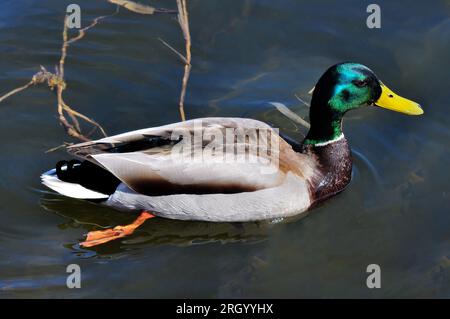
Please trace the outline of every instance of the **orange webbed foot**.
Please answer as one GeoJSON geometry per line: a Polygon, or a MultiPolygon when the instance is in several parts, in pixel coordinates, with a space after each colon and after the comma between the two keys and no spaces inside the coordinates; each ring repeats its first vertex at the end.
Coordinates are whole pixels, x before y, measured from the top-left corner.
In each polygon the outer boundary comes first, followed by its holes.
{"type": "Polygon", "coordinates": [[[124,237],[133,233],[135,229],[141,225],[148,219],[155,217],[155,216],[145,211],[140,214],[140,215],[134,222],[128,225],[121,226],[117,226],[111,229],[100,230],[96,231],[92,231],[87,234],[86,240],[80,243],[81,246],[86,247],[91,247],[95,246],[117,239],[124,237]]]}

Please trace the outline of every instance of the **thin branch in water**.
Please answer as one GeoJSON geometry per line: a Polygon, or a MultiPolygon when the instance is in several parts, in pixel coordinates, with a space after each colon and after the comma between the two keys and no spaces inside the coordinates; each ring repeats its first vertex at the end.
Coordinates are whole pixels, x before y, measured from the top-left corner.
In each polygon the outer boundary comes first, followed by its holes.
{"type": "Polygon", "coordinates": [[[28,82],[28,83],[9,92],[0,97],[0,103],[7,98],[22,91],[35,84],[33,81],[28,82]]]}
{"type": "Polygon", "coordinates": [[[285,105],[281,103],[277,102],[268,102],[272,105],[279,111],[284,115],[293,121],[300,124],[309,129],[310,127],[310,123],[309,123],[305,120],[296,114],[292,111],[285,105]]]}
{"type": "Polygon", "coordinates": [[[63,37],[63,43],[61,49],[61,57],[59,63],[59,67],[56,68],[56,73],[59,79],[61,79],[60,83],[57,83],[57,111],[59,115],[60,124],[65,128],[67,134],[82,141],[90,141],[90,138],[82,134],[80,124],[77,118],[79,118],[97,127],[104,136],[108,136],[104,130],[97,122],[74,110],[63,101],[62,93],[66,86],[64,82],[64,71],[65,60],[67,56],[67,49],[71,43],[73,43],[83,38],[86,33],[86,31],[98,24],[99,21],[107,17],[113,16],[118,13],[119,8],[117,5],[116,11],[112,14],[95,18],[91,24],[84,28],[79,30],[78,36],[69,39],[68,35],[67,20],[67,15],[64,20],[63,37]],[[72,123],[69,122],[63,113],[67,113],[70,118],[72,123]],[[59,84],[64,83],[64,85],[59,84]]]}
{"type": "MultiPolygon", "coordinates": [[[[62,96],[62,91],[66,88],[58,84],[57,89],[58,109],[59,119],[61,124],[65,129],[68,135],[79,139],[83,141],[89,141],[90,138],[82,134],[80,125],[78,119],[79,118],[91,124],[101,132],[104,137],[108,136],[100,124],[75,110],[65,103],[62,96]],[[71,124],[65,117],[64,112],[68,114],[72,122],[71,124]]],[[[108,17],[111,17],[118,14],[120,6],[116,6],[116,10],[111,14],[97,17],[87,26],[78,31],[78,35],[72,38],[68,39],[67,20],[67,15],[64,20],[63,39],[63,44],[61,50],[61,58],[56,73],[64,82],[64,66],[67,55],[67,50],[69,45],[83,38],[88,30],[94,27],[102,20],[108,17]]],[[[93,134],[93,131],[89,132],[93,134]]]]}
{"type": "Polygon", "coordinates": [[[182,30],[185,41],[185,48],[186,52],[185,61],[184,74],[182,82],[182,87],[180,97],[179,106],[180,114],[182,121],[186,120],[184,108],[184,105],[187,87],[188,82],[190,74],[191,66],[191,39],[189,27],[188,11],[187,10],[186,0],[177,0],[178,14],[178,21],[180,26],[182,30]]]}
{"type": "MultiPolygon", "coordinates": [[[[73,109],[65,103],[62,96],[62,91],[66,88],[59,85],[57,87],[58,111],[60,122],[70,136],[77,138],[83,141],[89,141],[90,139],[86,136],[82,134],[79,122],[77,118],[79,118],[97,127],[104,136],[107,136],[106,132],[98,123],[73,109]],[[68,114],[72,121],[71,125],[64,115],[64,111],[68,114]]],[[[78,31],[78,35],[72,38],[68,39],[67,15],[64,20],[63,37],[63,44],[61,50],[61,58],[56,72],[59,78],[63,80],[64,76],[64,66],[67,55],[67,49],[69,45],[83,38],[88,30],[94,27],[103,19],[116,15],[119,11],[119,6],[117,6],[115,12],[109,15],[97,17],[88,26],[83,28],[78,31]]]]}
{"type": "Polygon", "coordinates": [[[157,8],[132,1],[128,0],[108,0],[108,2],[115,4],[119,6],[123,7],[128,10],[137,13],[151,15],[155,13],[178,13],[176,12],[178,11],[169,9],[161,8],[157,8]]]}
{"type": "Polygon", "coordinates": [[[4,101],[5,99],[26,89],[32,86],[46,82],[47,82],[50,88],[52,89],[57,81],[55,78],[54,74],[53,74],[49,72],[42,66],[41,66],[39,71],[35,74],[33,75],[32,79],[28,83],[9,92],[0,97],[0,102],[4,101]]]}
{"type": "Polygon", "coordinates": [[[293,95],[298,99],[296,100],[298,100],[305,105],[305,106],[310,107],[310,104],[305,101],[296,94],[293,95]]]}
{"type": "Polygon", "coordinates": [[[75,110],[70,107],[63,101],[63,107],[66,112],[74,116],[82,119],[87,122],[91,124],[95,127],[100,130],[102,134],[106,137],[107,135],[106,133],[99,123],[98,123],[92,119],[89,118],[83,114],[75,110]]]}
{"type": "Polygon", "coordinates": [[[0,97],[0,102],[4,101],[7,98],[37,84],[47,83],[48,86],[53,92],[56,88],[57,102],[57,110],[59,117],[60,124],[63,126],[69,136],[76,138],[82,141],[90,141],[89,137],[82,134],[79,119],[80,119],[94,126],[92,133],[97,129],[105,136],[107,135],[103,128],[95,121],[73,109],[64,102],[62,94],[67,85],[64,79],[64,69],[67,52],[69,45],[83,38],[87,31],[99,23],[103,19],[115,15],[119,12],[119,6],[117,6],[115,12],[109,15],[101,16],[96,18],[86,27],[79,30],[78,35],[72,38],[68,37],[67,16],[64,18],[63,39],[63,43],[61,49],[61,54],[58,66],[55,67],[55,73],[52,73],[46,70],[45,67],[41,66],[40,71],[33,75],[31,81],[26,84],[11,91],[0,97]],[[66,118],[65,114],[69,115],[70,121],[66,118]]]}
{"type": "Polygon", "coordinates": [[[117,15],[119,12],[119,6],[116,6],[116,11],[113,13],[109,15],[100,16],[94,19],[91,23],[91,24],[86,27],[83,28],[78,31],[80,33],[75,37],[74,37],[67,41],[67,45],[68,45],[79,40],[85,36],[86,31],[90,29],[96,25],[102,20],[108,17],[111,17],[117,15]]]}
{"type": "Polygon", "coordinates": [[[157,39],[161,42],[179,57],[184,64],[186,64],[188,63],[186,57],[181,53],[165,41],[163,39],[159,38],[157,39]]]}
{"type": "Polygon", "coordinates": [[[101,16],[94,19],[88,26],[78,30],[78,35],[70,38],[68,34],[67,19],[67,15],[64,19],[64,26],[62,34],[63,42],[61,48],[61,54],[58,65],[55,68],[55,72],[51,73],[41,66],[41,70],[35,74],[30,82],[7,93],[0,97],[0,102],[32,86],[46,82],[48,86],[52,91],[56,91],[57,101],[57,112],[59,116],[59,121],[69,136],[76,138],[82,141],[90,141],[89,137],[98,129],[105,136],[107,136],[106,132],[97,122],[72,108],[63,100],[63,92],[66,88],[66,83],[64,79],[65,73],[65,63],[67,56],[68,47],[84,37],[87,31],[97,25],[103,19],[116,15],[119,11],[120,6],[132,11],[143,14],[164,13],[178,13],[178,21],[183,32],[186,44],[186,57],[160,38],[160,41],[180,57],[185,66],[179,105],[181,117],[183,121],[185,120],[184,107],[184,103],[191,66],[191,54],[190,50],[191,44],[186,0],[177,0],[178,11],[164,8],[155,8],[135,2],[126,0],[107,0],[111,3],[117,4],[115,12],[109,15],[101,16]],[[80,119],[92,125],[93,129],[86,135],[81,133],[80,119]]]}
{"type": "Polygon", "coordinates": [[[44,152],[47,153],[53,152],[60,149],[65,148],[70,145],[72,145],[72,143],[70,143],[64,142],[64,143],[60,145],[47,150],[47,151],[44,152]]]}

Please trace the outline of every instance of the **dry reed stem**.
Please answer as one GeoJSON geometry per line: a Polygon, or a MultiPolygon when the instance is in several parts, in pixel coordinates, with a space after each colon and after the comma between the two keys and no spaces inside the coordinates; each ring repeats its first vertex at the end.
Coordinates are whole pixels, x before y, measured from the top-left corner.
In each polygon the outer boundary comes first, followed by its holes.
{"type": "Polygon", "coordinates": [[[65,148],[69,146],[70,145],[72,145],[72,143],[63,142],[65,143],[58,146],[52,148],[45,151],[45,153],[48,153],[53,152],[62,148],[65,148]]]}
{"type": "Polygon", "coordinates": [[[169,44],[167,42],[160,38],[158,38],[159,41],[167,47],[179,57],[183,63],[187,64],[188,63],[185,56],[169,44]]]}
{"type": "MultiPolygon", "coordinates": [[[[106,137],[107,135],[104,129],[98,123],[84,115],[76,111],[66,104],[62,96],[62,91],[66,88],[59,85],[57,87],[57,95],[58,105],[57,109],[60,122],[65,129],[68,135],[79,139],[82,141],[89,141],[90,139],[86,136],[82,134],[80,125],[78,119],[79,118],[93,125],[94,127],[99,129],[102,135],[106,137]],[[68,121],[63,112],[67,113],[70,118],[72,123],[68,121]]],[[[90,25],[79,30],[78,35],[72,38],[68,39],[67,19],[67,15],[64,20],[63,37],[63,42],[61,50],[61,56],[57,70],[57,74],[64,82],[64,70],[65,60],[67,56],[67,50],[69,45],[83,38],[88,30],[92,28],[99,23],[102,19],[116,15],[120,9],[118,5],[115,12],[109,15],[101,16],[94,19],[90,25]]],[[[92,130],[89,135],[93,133],[92,130]]]]}
{"type": "Polygon", "coordinates": [[[10,96],[11,96],[22,91],[35,84],[33,81],[31,81],[26,84],[26,85],[16,88],[0,97],[0,103],[4,100],[10,96]]]}
{"type": "Polygon", "coordinates": [[[26,89],[32,86],[46,82],[52,91],[56,88],[57,102],[57,110],[59,117],[60,124],[63,126],[69,136],[76,138],[82,141],[88,141],[90,140],[89,136],[94,133],[94,131],[98,129],[103,136],[108,136],[100,124],[81,113],[75,110],[65,103],[63,96],[63,92],[66,87],[66,83],[64,79],[64,67],[69,45],[83,38],[88,30],[95,26],[103,19],[117,14],[119,10],[119,6],[116,6],[116,10],[113,14],[98,17],[93,20],[90,25],[79,30],[78,31],[78,35],[72,38],[68,38],[67,15],[64,20],[63,37],[63,43],[61,49],[61,56],[59,61],[59,65],[55,68],[55,73],[48,72],[42,65],[40,71],[35,74],[30,82],[7,93],[0,97],[0,102],[4,101],[5,99],[26,89]],[[94,126],[88,136],[82,134],[79,119],[80,119],[94,126]],[[65,115],[66,113],[70,119],[70,122],[65,115]]]}
{"type": "Polygon", "coordinates": [[[310,106],[310,104],[305,101],[299,96],[296,94],[294,94],[294,95],[298,101],[302,102],[301,103],[309,108],[310,106]]]}
{"type": "MultiPolygon", "coordinates": [[[[26,84],[11,91],[0,97],[0,102],[11,96],[20,92],[34,85],[46,82],[52,91],[56,88],[57,104],[57,109],[60,123],[66,131],[69,136],[76,138],[82,141],[90,141],[89,137],[96,129],[100,130],[102,135],[107,136],[105,130],[95,121],[70,107],[63,99],[63,92],[66,87],[66,83],[64,79],[65,71],[65,62],[69,45],[83,38],[88,30],[95,26],[104,18],[116,15],[119,11],[119,4],[115,12],[109,15],[101,16],[94,19],[88,26],[78,30],[78,35],[71,38],[68,37],[67,19],[67,15],[64,20],[64,26],[62,35],[63,39],[59,64],[55,69],[55,73],[51,73],[41,66],[41,70],[34,75],[31,81],[26,84]],[[93,125],[93,129],[89,132],[88,136],[82,134],[79,119],[80,119],[93,125]],[[66,117],[66,113],[70,119],[70,122],[66,117]]],[[[160,41],[168,47],[179,56],[185,65],[179,104],[180,113],[182,121],[185,121],[184,104],[191,66],[191,41],[189,28],[189,24],[186,0],[177,0],[178,12],[178,21],[182,30],[185,39],[186,57],[160,38],[160,41]]],[[[155,9],[154,12],[163,13],[176,13],[172,10],[162,9],[155,9]]],[[[124,1],[130,3],[132,1],[124,1]]],[[[51,150],[58,149],[58,147],[51,150]]],[[[128,5],[127,9],[130,9],[128,5]]]]}
{"type": "Polygon", "coordinates": [[[182,86],[179,103],[179,108],[180,114],[182,121],[186,120],[184,108],[184,105],[187,87],[188,82],[190,74],[191,66],[191,39],[189,27],[188,11],[187,10],[186,0],[177,0],[178,14],[178,21],[180,26],[182,30],[185,41],[185,46],[186,54],[184,57],[184,62],[185,64],[184,69],[184,73],[182,82],[182,86]]]}
{"type": "Polygon", "coordinates": [[[74,37],[71,39],[67,41],[67,43],[68,45],[79,40],[84,37],[86,31],[90,29],[96,25],[102,20],[108,17],[111,17],[117,15],[119,11],[119,6],[116,6],[116,11],[113,13],[109,15],[100,16],[96,18],[92,21],[90,25],[79,30],[79,32],[78,36],[74,37]]]}
{"type": "Polygon", "coordinates": [[[53,89],[56,84],[58,81],[57,77],[53,74],[52,73],[47,71],[43,66],[40,66],[40,71],[33,75],[32,79],[28,83],[9,92],[0,97],[0,102],[4,101],[5,99],[26,89],[33,85],[41,84],[42,83],[47,82],[48,86],[53,89]]]}
{"type": "Polygon", "coordinates": [[[281,113],[293,121],[300,124],[306,128],[309,129],[310,127],[310,123],[302,118],[298,115],[292,111],[285,105],[281,103],[277,102],[268,102],[272,105],[281,113]]]}
{"type": "MultiPolygon", "coordinates": [[[[59,119],[60,123],[63,127],[68,135],[72,137],[76,138],[82,141],[89,141],[90,139],[82,134],[79,122],[69,106],[64,102],[62,94],[64,87],[61,85],[57,85],[57,111],[59,115],[59,119]],[[65,111],[71,119],[72,123],[68,121],[64,114],[65,111]]],[[[69,45],[68,35],[67,30],[67,15],[64,20],[63,37],[63,42],[61,50],[61,55],[59,63],[59,66],[56,71],[58,77],[64,81],[64,68],[65,60],[67,56],[67,49],[69,45]]],[[[84,33],[79,32],[78,39],[81,39],[84,35],[84,33]]]]}

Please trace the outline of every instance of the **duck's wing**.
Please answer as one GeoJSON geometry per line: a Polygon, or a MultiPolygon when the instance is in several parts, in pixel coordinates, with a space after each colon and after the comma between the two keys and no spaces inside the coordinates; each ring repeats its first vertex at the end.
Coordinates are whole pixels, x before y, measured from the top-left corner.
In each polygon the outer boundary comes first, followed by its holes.
{"type": "MultiPolygon", "coordinates": [[[[138,193],[152,196],[161,195],[186,194],[236,193],[253,191],[277,186],[282,183],[288,171],[292,171],[293,167],[306,160],[299,154],[295,153],[289,145],[268,125],[256,120],[236,118],[204,118],[157,127],[139,130],[71,146],[68,149],[71,154],[98,164],[113,174],[125,184],[138,193]]],[[[300,175],[304,172],[296,172],[300,175]]]]}

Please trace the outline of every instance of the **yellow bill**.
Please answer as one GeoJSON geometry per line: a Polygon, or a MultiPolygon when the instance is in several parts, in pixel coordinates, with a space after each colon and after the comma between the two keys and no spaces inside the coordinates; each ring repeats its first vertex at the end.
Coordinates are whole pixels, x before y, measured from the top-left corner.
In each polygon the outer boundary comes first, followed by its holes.
{"type": "Polygon", "coordinates": [[[410,115],[420,115],[424,113],[423,110],[418,103],[402,97],[396,94],[383,84],[381,83],[382,92],[380,97],[374,104],[377,106],[398,112],[404,113],[410,115]]]}

